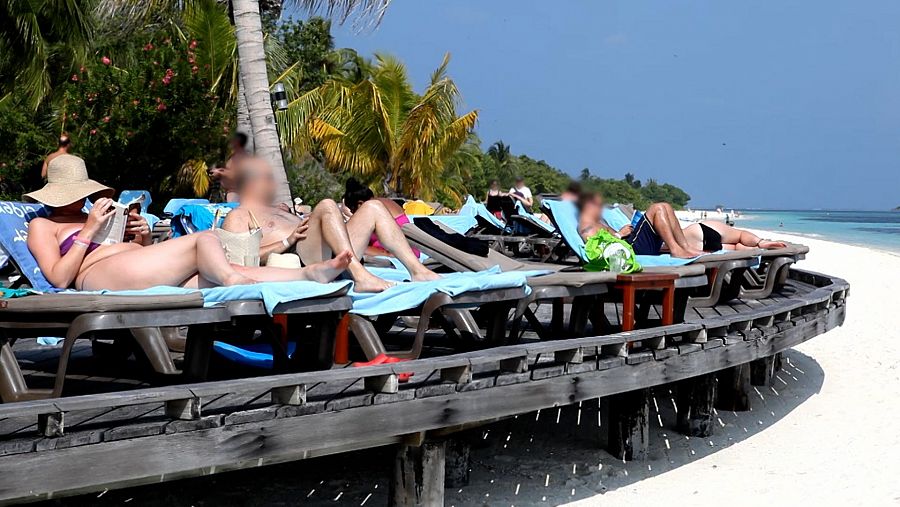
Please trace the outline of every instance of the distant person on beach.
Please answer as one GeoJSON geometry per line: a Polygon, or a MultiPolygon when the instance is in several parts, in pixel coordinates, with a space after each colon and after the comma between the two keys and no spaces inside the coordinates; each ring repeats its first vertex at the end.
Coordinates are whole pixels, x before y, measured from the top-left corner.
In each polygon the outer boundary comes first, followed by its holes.
{"type": "Polygon", "coordinates": [[[510,199],[507,193],[501,190],[499,180],[493,179],[495,180],[491,180],[489,188],[486,194],[485,205],[490,212],[496,217],[501,220],[504,220],[503,211],[503,202],[504,198],[510,199]]]}
{"type": "Polygon", "coordinates": [[[521,202],[526,209],[531,209],[534,202],[532,192],[525,184],[523,176],[516,177],[514,186],[509,190],[508,195],[512,198],[521,202]]]}
{"type": "Polygon", "coordinates": [[[233,232],[246,232],[253,219],[258,220],[263,233],[259,258],[264,261],[273,253],[296,252],[304,265],[329,260],[334,252],[349,251],[354,253],[347,269],[359,292],[381,292],[393,284],[374,275],[363,267],[360,261],[372,237],[376,237],[386,249],[400,260],[411,274],[413,280],[431,280],[439,277],[419,262],[393,217],[379,200],[370,200],[357,206],[346,224],[339,205],[331,199],[321,200],[308,216],[301,217],[272,204],[277,189],[271,167],[265,160],[255,157],[244,157],[239,168],[238,188],[241,205],[228,214],[223,224],[224,229],[233,232]]]}
{"type": "Polygon", "coordinates": [[[571,181],[567,187],[560,196],[560,199],[564,201],[577,202],[579,198],[583,192],[581,184],[575,181],[571,181]]]}
{"type": "Polygon", "coordinates": [[[783,242],[762,239],[748,231],[736,228],[719,221],[710,220],[691,224],[684,228],[684,236],[692,248],[699,248],[705,252],[714,252],[722,250],[741,250],[761,248],[766,249],[783,248],[787,245],[783,242]]]}
{"type": "Polygon", "coordinates": [[[612,229],[601,219],[605,203],[600,193],[587,192],[581,194],[577,203],[580,212],[579,223],[579,234],[586,240],[601,230],[606,230],[629,243],[638,255],[659,255],[665,242],[672,256],[680,258],[692,258],[703,254],[702,250],[688,242],[671,205],[667,203],[655,203],[650,205],[634,227],[629,224],[618,230],[612,229]]]}
{"type": "Polygon", "coordinates": [[[49,163],[58,156],[69,153],[71,148],[71,141],[68,135],[62,134],[58,140],[58,149],[47,156],[43,164],[41,172],[41,179],[46,181],[49,163]]]}

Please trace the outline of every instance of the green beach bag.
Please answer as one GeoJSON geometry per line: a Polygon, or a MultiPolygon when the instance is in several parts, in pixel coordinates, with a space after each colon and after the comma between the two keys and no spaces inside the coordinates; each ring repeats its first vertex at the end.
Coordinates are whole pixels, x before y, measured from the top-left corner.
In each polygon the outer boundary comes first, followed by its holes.
{"type": "Polygon", "coordinates": [[[610,268],[618,268],[617,272],[624,274],[634,273],[642,270],[641,266],[637,261],[633,249],[627,242],[616,237],[606,230],[601,230],[586,241],[585,250],[588,261],[583,268],[587,271],[614,271],[610,268]],[[617,264],[615,267],[610,264],[617,264]]]}

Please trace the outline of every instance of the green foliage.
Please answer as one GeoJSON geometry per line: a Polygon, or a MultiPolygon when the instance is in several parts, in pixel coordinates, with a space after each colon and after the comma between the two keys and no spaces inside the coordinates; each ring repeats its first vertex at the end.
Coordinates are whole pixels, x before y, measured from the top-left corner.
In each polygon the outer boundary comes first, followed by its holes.
{"type": "Polygon", "coordinates": [[[316,16],[304,22],[291,19],[281,22],[272,34],[279,42],[284,51],[289,62],[298,62],[302,78],[298,91],[307,92],[323,84],[330,77],[329,68],[329,57],[334,49],[334,43],[331,34],[331,22],[316,16]]]}
{"type": "Polygon", "coordinates": [[[344,181],[340,176],[327,171],[320,163],[311,157],[305,157],[300,161],[286,160],[286,170],[292,196],[301,198],[305,204],[313,205],[326,198],[340,200],[344,190],[344,181]]]}
{"type": "MultiPolygon", "coordinates": [[[[515,176],[522,176],[534,194],[558,194],[564,191],[573,178],[542,160],[538,161],[524,155],[515,155],[510,152],[510,147],[501,141],[492,145],[472,170],[466,188],[469,193],[479,199],[483,199],[491,180],[498,179],[503,189],[512,187],[515,176]]],[[[609,203],[632,203],[640,209],[644,209],[653,202],[668,202],[677,208],[682,208],[689,202],[690,196],[681,189],[671,184],[660,184],[651,178],[645,185],[631,173],[627,173],[624,179],[608,179],[597,177],[585,167],[577,179],[585,191],[600,192],[609,203]]],[[[540,205],[536,201],[535,209],[540,205]]]]}
{"type": "Polygon", "coordinates": [[[164,202],[177,191],[203,190],[202,180],[196,177],[206,169],[200,162],[215,154],[223,155],[230,129],[228,120],[234,113],[223,107],[223,99],[211,92],[210,74],[198,65],[197,54],[205,49],[200,42],[181,38],[178,33],[162,31],[147,39],[133,40],[132,45],[139,53],[126,68],[120,68],[106,56],[99,56],[71,77],[65,91],[62,122],[73,141],[74,151],[85,158],[92,177],[118,189],[149,189],[157,202],[164,202]],[[184,164],[192,174],[180,180],[190,183],[179,188],[177,174],[184,164]]]}
{"type": "Polygon", "coordinates": [[[33,111],[26,105],[16,101],[0,106],[0,139],[4,140],[0,145],[0,200],[19,200],[22,194],[35,189],[42,185],[40,174],[43,158],[56,147],[56,140],[53,132],[40,122],[41,115],[33,111]]]}

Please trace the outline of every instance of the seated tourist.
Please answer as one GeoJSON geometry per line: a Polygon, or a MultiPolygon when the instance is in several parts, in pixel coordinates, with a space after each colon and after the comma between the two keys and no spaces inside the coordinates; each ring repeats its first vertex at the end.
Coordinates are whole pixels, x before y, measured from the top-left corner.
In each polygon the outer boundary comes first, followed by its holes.
{"type": "Polygon", "coordinates": [[[609,227],[601,218],[604,205],[602,197],[596,193],[583,193],[578,200],[579,215],[579,233],[585,240],[595,235],[599,230],[603,229],[630,243],[637,255],[659,255],[665,243],[673,257],[684,258],[691,258],[701,255],[703,251],[690,243],[686,238],[671,206],[666,203],[657,203],[651,204],[635,226],[627,225],[617,231],[609,227]]]}
{"type": "Polygon", "coordinates": [[[251,212],[262,229],[260,256],[263,260],[273,253],[296,252],[304,264],[312,264],[331,258],[333,252],[349,251],[355,253],[349,258],[348,272],[355,282],[355,290],[362,292],[381,292],[392,284],[372,274],[361,265],[360,259],[373,236],[391,253],[398,258],[416,281],[436,279],[440,276],[432,272],[419,262],[391,214],[380,201],[372,201],[360,206],[345,223],[341,210],[335,201],[328,199],[321,201],[308,216],[301,217],[272,204],[277,189],[270,165],[264,159],[246,156],[239,167],[238,189],[241,205],[228,214],[223,224],[223,229],[234,232],[246,232],[252,221],[251,212]]]}
{"type": "MultiPolygon", "coordinates": [[[[347,181],[342,201],[342,211],[347,220],[351,219],[357,212],[367,208],[377,209],[380,215],[391,217],[398,227],[411,222],[402,207],[394,200],[380,197],[376,198],[371,189],[362,185],[355,178],[351,178],[347,181]]],[[[365,250],[368,255],[392,255],[400,258],[394,250],[381,241],[381,237],[377,234],[371,234],[369,241],[369,245],[365,250]]],[[[417,249],[410,247],[414,256],[417,260],[421,253],[417,249]]],[[[387,229],[387,221],[384,225],[387,229]]]]}
{"type": "Polygon", "coordinates": [[[785,242],[765,240],[746,230],[738,229],[718,221],[704,221],[693,223],[684,228],[684,236],[692,248],[699,248],[706,252],[713,252],[721,250],[736,250],[760,248],[765,249],[777,249],[786,247],[785,242]]]}
{"type": "Polygon", "coordinates": [[[112,215],[112,189],[90,179],[83,160],[73,155],[60,155],[52,160],[48,168],[48,183],[41,189],[26,195],[26,199],[44,204],[51,209],[48,218],[35,218],[30,222],[27,244],[47,280],[58,288],[75,288],[79,290],[138,290],[163,285],[193,288],[227,285],[249,284],[258,282],[308,280],[329,283],[347,268],[353,252],[343,251],[334,259],[298,270],[261,267],[243,267],[229,264],[219,239],[211,232],[193,234],[154,244],[150,243],[150,230],[145,219],[135,212],[129,216],[123,243],[99,244],[94,241],[112,215]],[[88,214],[82,211],[86,197],[95,203],[88,214]]]}

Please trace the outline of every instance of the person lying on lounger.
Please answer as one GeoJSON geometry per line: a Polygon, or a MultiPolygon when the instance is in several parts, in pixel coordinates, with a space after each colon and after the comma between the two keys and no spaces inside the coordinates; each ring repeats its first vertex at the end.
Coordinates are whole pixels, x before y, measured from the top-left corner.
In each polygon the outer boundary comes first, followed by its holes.
{"type": "Polygon", "coordinates": [[[582,193],[577,203],[579,211],[579,234],[586,240],[602,229],[610,232],[629,243],[637,255],[660,255],[664,243],[668,246],[671,256],[681,258],[692,258],[700,255],[704,252],[687,240],[672,207],[667,203],[657,203],[651,204],[635,226],[629,224],[618,230],[613,230],[601,218],[605,203],[599,193],[582,193]]]}
{"type": "Polygon", "coordinates": [[[133,240],[107,245],[94,242],[106,222],[111,219],[113,189],[89,179],[84,160],[72,155],[59,155],[48,165],[48,182],[42,189],[25,195],[26,199],[46,205],[52,210],[47,218],[35,218],[30,222],[27,244],[47,280],[58,288],[75,288],[79,290],[138,290],[163,285],[193,288],[245,284],[267,281],[286,281],[309,280],[323,283],[332,281],[346,269],[353,255],[351,251],[343,251],[333,259],[301,269],[290,269],[236,266],[228,263],[219,239],[211,232],[196,233],[150,245],[148,223],[136,213],[130,215],[125,235],[133,236],[133,240]],[[89,214],[82,211],[86,197],[90,198],[94,204],[89,214]]]}
{"type": "Polygon", "coordinates": [[[787,246],[784,242],[761,239],[751,232],[733,227],[718,221],[703,221],[696,223],[692,223],[683,229],[686,240],[692,248],[699,248],[706,252],[713,252],[721,250],[739,250],[760,248],[765,249],[778,249],[787,246]]]}
{"type": "Polygon", "coordinates": [[[355,290],[362,292],[381,292],[393,284],[374,275],[363,267],[359,260],[373,235],[404,264],[414,280],[430,280],[440,278],[419,262],[394,219],[381,202],[371,201],[360,207],[345,224],[341,210],[336,202],[330,199],[321,200],[308,216],[302,217],[272,205],[276,189],[271,167],[264,159],[246,156],[239,167],[238,188],[241,205],[228,214],[223,224],[223,229],[234,232],[246,232],[252,222],[251,212],[262,228],[260,259],[265,259],[272,253],[296,252],[304,264],[316,263],[331,258],[332,252],[353,251],[347,270],[355,282],[355,290]]]}

